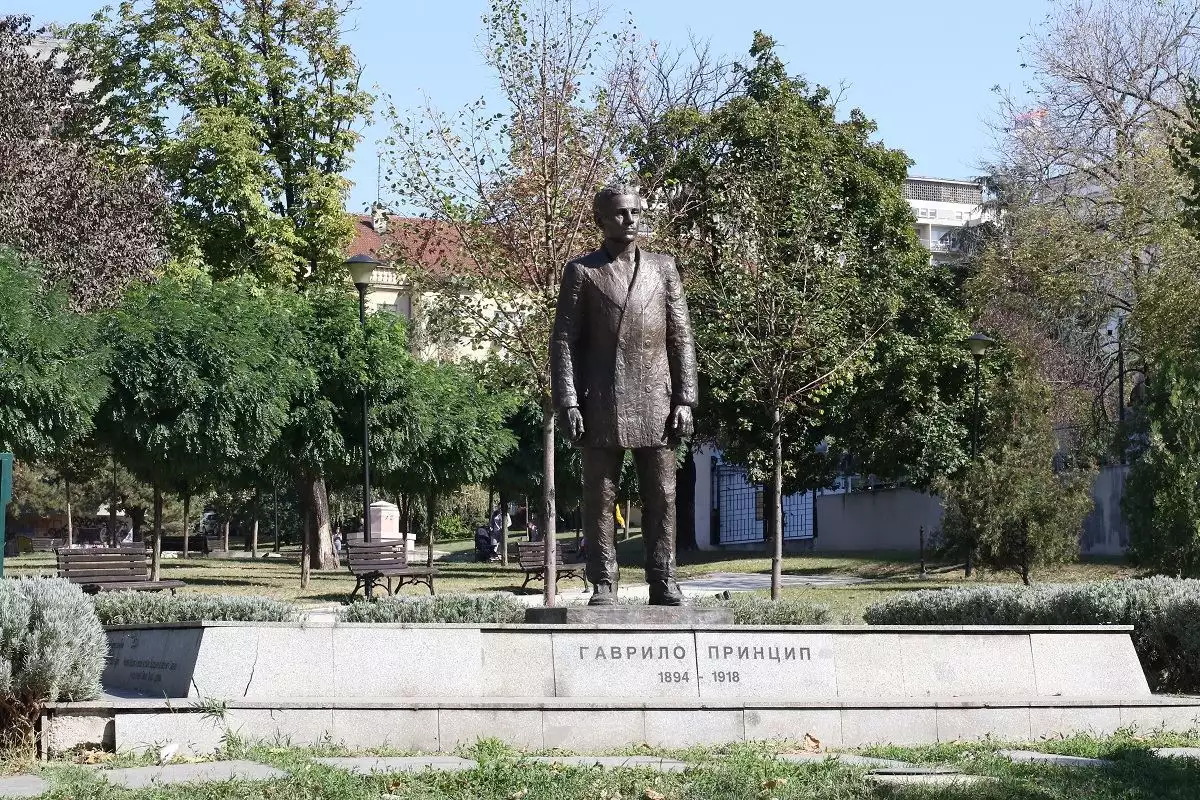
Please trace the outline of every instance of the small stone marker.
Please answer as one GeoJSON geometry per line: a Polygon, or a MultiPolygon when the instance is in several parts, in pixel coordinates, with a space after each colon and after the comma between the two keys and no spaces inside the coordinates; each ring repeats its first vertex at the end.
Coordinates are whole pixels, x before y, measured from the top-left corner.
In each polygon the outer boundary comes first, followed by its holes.
{"type": "Polygon", "coordinates": [[[1091,767],[1095,768],[1112,766],[1113,762],[1108,760],[1064,755],[1042,753],[1033,751],[1009,750],[1000,750],[997,754],[1016,763],[1032,763],[1071,767],[1091,767]]]}
{"type": "Polygon", "coordinates": [[[46,781],[39,777],[30,775],[19,775],[0,778],[0,798],[16,798],[37,797],[49,791],[49,786],[46,781]]]}
{"type": "Polygon", "coordinates": [[[470,770],[478,767],[478,763],[472,760],[449,756],[418,756],[414,757],[342,757],[316,758],[315,761],[327,766],[359,774],[414,772],[430,770],[454,772],[470,770]]]}
{"type": "Polygon", "coordinates": [[[287,773],[269,766],[249,761],[224,761],[216,762],[102,770],[97,771],[110,783],[132,789],[145,788],[155,785],[216,782],[237,779],[258,781],[273,780],[287,777],[287,773]]]}
{"type": "Polygon", "coordinates": [[[633,755],[635,756],[564,756],[532,757],[527,760],[537,763],[584,767],[598,766],[606,769],[633,768],[646,768],[664,772],[682,772],[689,766],[684,762],[658,757],[633,755]]]}
{"type": "Polygon", "coordinates": [[[1200,759],[1200,748],[1194,747],[1170,747],[1166,748],[1158,748],[1151,751],[1155,756],[1165,758],[1200,759]]]}

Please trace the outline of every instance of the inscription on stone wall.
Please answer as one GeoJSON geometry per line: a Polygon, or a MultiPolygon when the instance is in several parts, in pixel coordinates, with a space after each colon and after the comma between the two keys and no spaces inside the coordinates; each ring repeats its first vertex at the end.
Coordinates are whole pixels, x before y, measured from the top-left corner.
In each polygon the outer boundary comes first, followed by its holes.
{"type": "Polygon", "coordinates": [[[108,634],[109,653],[106,659],[102,682],[106,687],[132,690],[159,697],[166,696],[171,697],[186,696],[194,666],[201,631],[192,631],[149,630],[145,631],[115,631],[108,634]]]}
{"type": "Polygon", "coordinates": [[[553,633],[555,692],[559,697],[632,697],[697,697],[699,693],[694,635],[686,633],[636,631],[623,632],[553,633]]]}
{"type": "Polygon", "coordinates": [[[740,698],[788,699],[806,697],[836,697],[836,689],[832,637],[828,634],[783,634],[755,631],[739,632],[700,632],[696,633],[698,665],[699,693],[702,698],[740,698]]]}

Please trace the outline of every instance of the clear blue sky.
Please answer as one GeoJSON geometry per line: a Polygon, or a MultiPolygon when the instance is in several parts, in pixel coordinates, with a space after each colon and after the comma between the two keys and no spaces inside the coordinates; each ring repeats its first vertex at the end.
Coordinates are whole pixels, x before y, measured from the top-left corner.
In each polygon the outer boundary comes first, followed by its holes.
{"type": "MultiPolygon", "coordinates": [[[[807,0],[647,0],[637,4],[609,1],[615,19],[630,7],[642,37],[664,43],[686,43],[689,32],[711,42],[714,52],[744,55],[757,28],[776,38],[790,71],[827,86],[848,85],[843,100],[847,108],[857,105],[879,124],[879,137],[890,146],[904,149],[915,162],[911,174],[969,178],[987,156],[991,143],[985,123],[996,107],[993,85],[1019,90],[1025,77],[1018,50],[1019,38],[1044,18],[1050,0],[1009,0],[1005,3],[904,3],[897,0],[842,0],[836,3],[807,0]]],[[[443,110],[453,110],[491,90],[492,79],[481,63],[476,44],[486,0],[361,0],[348,23],[347,38],[365,68],[364,84],[388,90],[400,108],[415,107],[426,94],[443,110]]],[[[37,21],[73,22],[85,19],[103,3],[96,0],[0,0],[0,13],[32,13],[37,21]]],[[[360,209],[375,198],[375,143],[385,132],[379,123],[365,130],[352,173],[351,208],[360,209]]]]}

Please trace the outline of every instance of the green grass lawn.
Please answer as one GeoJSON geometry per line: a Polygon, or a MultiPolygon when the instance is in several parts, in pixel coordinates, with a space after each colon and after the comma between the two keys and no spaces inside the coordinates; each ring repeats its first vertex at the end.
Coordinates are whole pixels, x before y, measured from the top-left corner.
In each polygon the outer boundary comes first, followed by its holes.
{"type": "MultiPolygon", "coordinates": [[[[776,753],[797,751],[796,743],[741,744],[676,752],[634,748],[624,752],[662,755],[689,761],[689,769],[680,773],[658,773],[643,769],[601,769],[543,765],[522,760],[522,754],[490,740],[458,752],[479,762],[478,768],[458,773],[423,773],[358,776],[314,763],[314,755],[344,755],[337,749],[311,750],[231,741],[219,758],[246,758],[275,766],[289,773],[288,778],[267,782],[232,781],[195,787],[169,786],[133,791],[112,788],[99,779],[95,770],[60,762],[22,767],[40,771],[55,787],[46,799],[86,798],[90,800],[235,800],[281,800],[285,798],[333,800],[378,800],[386,795],[409,800],[452,798],[479,800],[559,800],[566,798],[597,800],[873,800],[888,797],[919,800],[1195,800],[1200,782],[1200,762],[1154,758],[1151,747],[1200,744],[1196,736],[1138,735],[1128,731],[1100,739],[1085,737],[1020,744],[989,742],[920,748],[876,747],[866,753],[917,763],[951,765],[965,774],[989,776],[995,781],[947,788],[879,788],[869,782],[867,770],[829,761],[808,765],[789,764],[772,758],[776,753]],[[995,754],[1000,748],[1029,749],[1111,759],[1115,765],[1102,769],[1013,764],[995,754]]],[[[147,762],[121,757],[107,766],[121,766],[147,762]]]]}
{"type": "MultiPolygon", "coordinates": [[[[956,565],[929,563],[923,576],[913,554],[895,553],[835,554],[799,553],[786,556],[783,572],[788,575],[846,576],[870,579],[871,583],[842,587],[785,587],[786,596],[827,604],[834,611],[834,622],[860,622],[863,610],[872,603],[899,593],[924,588],[1015,582],[1014,574],[981,572],[968,581],[956,565]]],[[[346,569],[313,572],[307,589],[300,588],[298,550],[284,547],[281,558],[240,559],[226,560],[213,558],[163,559],[163,578],[183,580],[188,586],[185,592],[263,595],[310,604],[344,601],[355,582],[346,569]]],[[[461,540],[436,544],[436,548],[451,554],[438,564],[440,574],[435,583],[438,593],[519,591],[525,574],[514,564],[507,567],[472,561],[473,541],[461,540]]],[[[717,572],[770,573],[770,559],[759,552],[733,551],[686,551],[678,555],[680,579],[693,578],[717,572]]],[[[1069,582],[1133,576],[1135,569],[1112,561],[1094,561],[1070,565],[1034,576],[1041,582],[1069,582]]],[[[640,535],[635,535],[617,545],[623,585],[642,583],[643,550],[640,535]]],[[[54,558],[52,553],[36,553],[6,558],[5,575],[15,576],[55,573],[54,558]]],[[[560,589],[581,588],[580,580],[562,579],[560,589]]],[[[425,594],[423,587],[405,587],[405,594],[425,594]]],[[[526,592],[541,592],[541,583],[531,583],[526,592]]],[[[574,534],[563,534],[563,540],[572,541],[574,534]]]]}

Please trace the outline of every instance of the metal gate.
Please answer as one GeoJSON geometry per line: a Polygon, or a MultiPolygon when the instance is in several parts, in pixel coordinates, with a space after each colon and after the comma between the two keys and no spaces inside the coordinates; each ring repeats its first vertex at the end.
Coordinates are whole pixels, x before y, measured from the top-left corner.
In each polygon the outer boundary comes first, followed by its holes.
{"type": "MultiPolygon", "coordinates": [[[[751,483],[746,468],[734,465],[717,463],[713,470],[713,515],[718,533],[718,543],[723,545],[758,542],[764,541],[765,519],[769,511],[766,507],[766,494],[763,485],[751,483]]],[[[785,540],[807,539],[813,537],[813,493],[788,494],[783,500],[783,531],[785,540]]]]}

